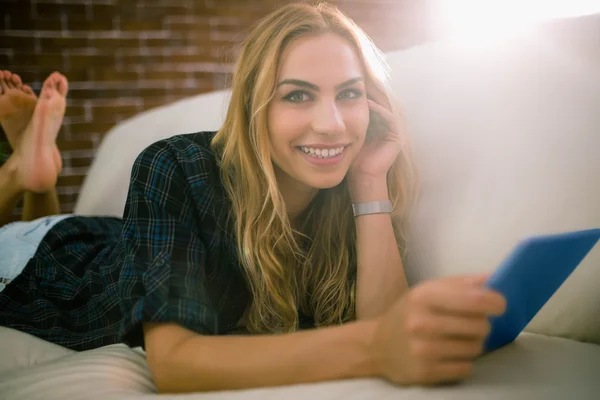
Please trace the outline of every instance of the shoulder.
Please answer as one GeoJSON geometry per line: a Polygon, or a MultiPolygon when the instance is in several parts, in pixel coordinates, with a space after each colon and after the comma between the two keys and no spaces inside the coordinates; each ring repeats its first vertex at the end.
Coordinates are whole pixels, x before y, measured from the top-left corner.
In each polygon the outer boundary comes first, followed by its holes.
{"type": "Polygon", "coordinates": [[[211,147],[211,142],[217,132],[211,131],[200,132],[176,135],[153,143],[144,149],[138,156],[133,166],[130,187],[130,192],[137,192],[162,207],[168,208],[179,213],[188,215],[192,213],[198,216],[199,221],[203,220],[209,215],[218,220],[227,219],[231,210],[221,178],[219,163],[219,155],[214,152],[211,147]]]}
{"type": "Polygon", "coordinates": [[[218,162],[218,157],[213,151],[210,144],[216,132],[212,131],[203,131],[201,132],[177,135],[155,142],[148,146],[137,156],[132,169],[131,184],[143,192],[147,193],[152,191],[162,196],[171,193],[184,194],[189,195],[193,191],[199,188],[203,190],[221,186],[220,173],[218,162]]]}
{"type": "Polygon", "coordinates": [[[200,132],[177,135],[154,142],[146,147],[137,157],[135,161],[134,167],[141,168],[152,168],[162,170],[178,167],[178,173],[195,176],[199,175],[202,176],[218,170],[217,160],[215,155],[211,148],[210,143],[216,132],[212,131],[204,131],[200,132]]]}

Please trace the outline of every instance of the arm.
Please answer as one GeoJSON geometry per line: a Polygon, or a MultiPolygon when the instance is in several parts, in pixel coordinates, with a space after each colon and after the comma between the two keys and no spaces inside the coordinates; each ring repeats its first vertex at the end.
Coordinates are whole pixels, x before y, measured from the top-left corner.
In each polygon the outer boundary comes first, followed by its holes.
{"type": "MultiPolygon", "coordinates": [[[[356,217],[358,270],[357,275],[356,314],[358,319],[369,319],[380,315],[390,307],[394,301],[408,289],[408,285],[389,214],[371,214],[356,217]]],[[[353,203],[388,200],[388,191],[385,177],[379,180],[359,181],[350,186],[350,195],[353,203]]]]}
{"type": "Polygon", "coordinates": [[[143,324],[148,363],[159,393],[228,390],[258,387],[287,385],[347,378],[377,376],[375,364],[370,357],[369,342],[376,324],[364,321],[351,323],[345,325],[298,332],[288,334],[249,336],[203,336],[175,324],[143,324]]]}

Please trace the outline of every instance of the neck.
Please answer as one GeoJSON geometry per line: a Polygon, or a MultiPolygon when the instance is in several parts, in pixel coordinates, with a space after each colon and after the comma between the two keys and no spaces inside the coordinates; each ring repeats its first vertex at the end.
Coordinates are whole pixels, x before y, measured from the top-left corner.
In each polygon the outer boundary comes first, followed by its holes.
{"type": "Polygon", "coordinates": [[[307,186],[291,178],[286,174],[275,167],[275,173],[280,191],[284,200],[289,218],[293,227],[297,227],[301,221],[298,220],[300,215],[304,212],[310,203],[318,193],[318,189],[307,186]]]}

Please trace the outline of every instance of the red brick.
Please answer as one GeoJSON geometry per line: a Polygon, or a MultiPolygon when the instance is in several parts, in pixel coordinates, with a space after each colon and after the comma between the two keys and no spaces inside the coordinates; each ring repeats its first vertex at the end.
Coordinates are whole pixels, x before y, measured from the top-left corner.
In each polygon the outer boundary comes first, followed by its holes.
{"type": "Polygon", "coordinates": [[[121,31],[127,32],[134,31],[159,31],[163,29],[163,24],[161,18],[148,19],[140,20],[121,20],[119,26],[121,31]]]}
{"type": "Polygon", "coordinates": [[[67,19],[66,29],[70,31],[110,31],[115,29],[113,17],[105,18],[97,18],[90,20],[76,16],[69,16],[67,19]]]}
{"type": "Polygon", "coordinates": [[[13,63],[16,65],[32,65],[43,66],[47,69],[54,70],[60,70],[64,69],[63,59],[61,54],[57,53],[49,53],[37,54],[18,51],[14,51],[13,56],[13,63]]]}
{"type": "Polygon", "coordinates": [[[141,76],[135,71],[119,71],[115,69],[109,68],[95,68],[90,71],[96,81],[102,81],[106,82],[111,81],[120,81],[133,82],[138,80],[141,76]]]}
{"type": "Polygon", "coordinates": [[[92,106],[92,113],[94,122],[100,122],[115,121],[119,118],[127,118],[136,114],[139,112],[139,107],[136,105],[120,105],[116,106],[92,106]]]}
{"type": "Polygon", "coordinates": [[[161,97],[166,95],[166,92],[164,88],[152,88],[132,87],[129,84],[129,87],[122,87],[106,88],[90,90],[90,89],[71,89],[69,96],[84,99],[94,98],[95,99],[136,98],[157,97],[161,97]]]}
{"type": "Polygon", "coordinates": [[[80,150],[93,149],[94,147],[94,143],[88,140],[84,141],[83,140],[69,141],[63,140],[60,136],[57,140],[56,144],[60,151],[64,152],[76,150],[80,150]]]}
{"type": "Polygon", "coordinates": [[[118,5],[110,4],[93,4],[92,0],[91,9],[91,15],[93,20],[108,20],[120,15],[120,8],[118,5]]]}
{"type": "MultiPolygon", "coordinates": [[[[67,68],[69,69],[65,68],[60,71],[65,75],[70,82],[87,82],[93,79],[92,70],[88,68],[83,68],[71,65],[67,68]]],[[[73,99],[73,93],[69,92],[69,97],[73,99]]]]}
{"type": "Polygon", "coordinates": [[[93,160],[89,158],[85,158],[76,157],[72,158],[71,158],[70,162],[72,167],[75,168],[89,167],[91,164],[93,160]]]}
{"type": "Polygon", "coordinates": [[[8,53],[4,53],[0,52],[0,65],[6,66],[5,68],[9,67],[11,64],[11,58],[8,53]]]}
{"type": "MultiPolygon", "coordinates": [[[[61,206],[69,204],[71,206],[77,201],[78,193],[74,193],[76,194],[58,194],[59,203],[61,206]]],[[[62,209],[61,211],[64,213],[70,213],[73,212],[69,209],[62,209]]]]}
{"type": "Polygon", "coordinates": [[[25,10],[11,12],[7,11],[3,12],[2,15],[8,15],[8,28],[12,30],[30,30],[32,31],[37,30],[46,31],[61,30],[61,20],[58,18],[46,18],[42,17],[34,18],[29,14],[29,7],[24,7],[25,10]]]}
{"type": "Polygon", "coordinates": [[[72,68],[76,67],[77,68],[105,67],[113,67],[116,63],[116,58],[114,54],[109,52],[104,52],[100,55],[94,55],[72,54],[68,55],[69,64],[72,68]]]}
{"type": "Polygon", "coordinates": [[[85,175],[70,175],[66,176],[59,176],[57,182],[57,186],[63,187],[72,186],[81,186],[83,183],[85,179],[85,175]]]}
{"type": "Polygon", "coordinates": [[[34,3],[34,9],[37,14],[36,16],[44,18],[55,18],[60,19],[60,17],[64,15],[71,17],[86,18],[87,14],[87,8],[85,4],[70,3],[62,4],[40,3],[34,3]]]}
{"type": "Polygon", "coordinates": [[[76,139],[78,135],[79,136],[92,134],[97,133],[104,134],[114,127],[114,123],[102,123],[94,121],[90,123],[74,123],[69,125],[70,132],[72,137],[76,139]]]}
{"type": "Polygon", "coordinates": [[[140,48],[140,39],[136,38],[124,38],[116,37],[114,38],[92,38],[88,39],[91,47],[98,48],[104,50],[110,51],[114,51],[118,49],[140,48]]]}
{"type": "Polygon", "coordinates": [[[181,47],[194,45],[195,43],[192,39],[183,35],[172,35],[166,38],[151,38],[143,39],[140,41],[146,45],[144,46],[151,47],[181,47]]]}
{"type": "Polygon", "coordinates": [[[0,47],[4,49],[14,49],[13,52],[20,51],[30,53],[35,53],[35,48],[36,40],[33,36],[29,37],[4,35],[0,38],[0,47]]]}
{"type": "Polygon", "coordinates": [[[188,79],[189,75],[187,72],[169,71],[153,71],[144,71],[141,76],[141,79],[148,80],[163,80],[167,81],[172,80],[184,80],[188,79]]]}
{"type": "Polygon", "coordinates": [[[71,105],[67,107],[65,114],[65,116],[70,117],[74,117],[81,118],[85,117],[86,113],[85,107],[81,106],[73,105],[71,105]]]}
{"type": "Polygon", "coordinates": [[[89,39],[85,38],[71,37],[42,37],[37,39],[36,39],[43,51],[46,52],[50,51],[55,52],[61,52],[62,50],[88,48],[89,46],[89,39]]]}

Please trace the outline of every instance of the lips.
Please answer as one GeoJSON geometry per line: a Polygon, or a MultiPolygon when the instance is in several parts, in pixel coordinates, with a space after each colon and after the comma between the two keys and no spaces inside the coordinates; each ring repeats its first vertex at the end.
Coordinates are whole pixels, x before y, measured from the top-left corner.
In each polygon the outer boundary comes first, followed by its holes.
{"type": "Polygon", "coordinates": [[[340,151],[336,153],[332,156],[328,156],[324,157],[316,154],[316,150],[313,154],[307,154],[306,151],[299,147],[297,149],[304,159],[308,162],[313,165],[320,166],[328,166],[335,165],[341,162],[346,155],[348,146],[343,146],[340,151]]]}
{"type": "Polygon", "coordinates": [[[331,158],[343,152],[346,146],[340,145],[341,146],[328,148],[326,147],[321,147],[299,146],[300,150],[309,155],[313,156],[317,158],[331,158]]]}

